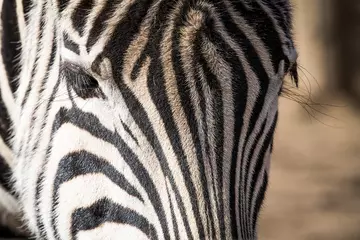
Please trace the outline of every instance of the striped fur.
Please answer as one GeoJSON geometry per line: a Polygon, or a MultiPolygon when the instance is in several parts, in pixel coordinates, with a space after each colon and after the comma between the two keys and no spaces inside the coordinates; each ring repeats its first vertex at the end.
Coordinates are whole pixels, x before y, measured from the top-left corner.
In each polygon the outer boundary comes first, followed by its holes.
{"type": "MultiPolygon", "coordinates": [[[[0,152],[13,176],[17,197],[8,194],[14,204],[20,205],[28,230],[38,239],[256,239],[257,219],[266,190],[274,132],[278,115],[277,104],[284,77],[296,61],[296,53],[292,42],[291,27],[291,10],[287,0],[135,0],[39,0],[31,2],[18,0],[12,7],[19,31],[18,42],[21,46],[20,70],[18,79],[7,67],[3,52],[1,67],[1,106],[7,109],[7,116],[1,114],[0,120],[7,122],[1,133],[5,148],[0,152]],[[12,143],[8,142],[10,125],[12,124],[12,143]],[[11,84],[14,80],[18,83],[14,88],[11,84]]],[[[10,26],[3,19],[2,28],[10,26]]],[[[9,41],[2,40],[3,49],[9,41]]],[[[2,0],[3,7],[9,2],[2,0]]]]}
{"type": "Polygon", "coordinates": [[[1,48],[0,63],[0,237],[16,237],[24,234],[21,229],[19,205],[18,200],[10,180],[15,163],[10,141],[12,135],[11,126],[15,118],[15,92],[17,88],[17,82],[19,70],[19,63],[21,40],[20,32],[24,32],[24,24],[21,24],[22,14],[18,14],[22,5],[17,5],[14,1],[0,0],[0,17],[1,21],[0,28],[0,44],[1,48]]]}

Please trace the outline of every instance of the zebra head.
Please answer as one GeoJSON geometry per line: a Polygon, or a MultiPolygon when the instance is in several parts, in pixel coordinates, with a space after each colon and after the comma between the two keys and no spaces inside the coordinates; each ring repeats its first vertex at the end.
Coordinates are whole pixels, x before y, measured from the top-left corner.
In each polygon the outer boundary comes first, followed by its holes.
{"type": "Polygon", "coordinates": [[[296,53],[292,42],[290,5],[287,0],[217,0],[213,1],[161,0],[69,0],[47,1],[35,1],[26,15],[26,34],[22,56],[22,69],[17,99],[19,106],[14,142],[18,162],[15,173],[17,187],[30,230],[42,239],[206,239],[256,239],[257,218],[265,193],[268,179],[269,163],[278,111],[278,99],[284,77],[289,70],[295,70],[296,53]]]}

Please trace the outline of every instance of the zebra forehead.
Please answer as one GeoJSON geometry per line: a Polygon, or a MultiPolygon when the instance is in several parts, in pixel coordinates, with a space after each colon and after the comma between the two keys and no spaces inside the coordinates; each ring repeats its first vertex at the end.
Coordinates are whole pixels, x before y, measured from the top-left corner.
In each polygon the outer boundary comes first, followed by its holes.
{"type": "MultiPolygon", "coordinates": [[[[210,25],[211,20],[218,19],[222,21],[226,20],[224,27],[237,31],[234,27],[237,23],[245,26],[249,26],[255,30],[263,41],[268,37],[275,37],[271,31],[266,28],[281,28],[282,32],[277,32],[280,36],[279,41],[284,44],[291,39],[291,14],[289,0],[268,0],[248,1],[246,0],[234,2],[218,0],[209,2],[203,0],[183,1],[156,1],[149,3],[145,1],[109,1],[105,0],[91,1],[71,1],[59,1],[62,11],[62,26],[64,31],[70,34],[73,41],[81,45],[86,46],[87,51],[96,51],[95,55],[104,50],[105,45],[114,52],[119,45],[124,45],[126,49],[126,42],[120,42],[108,41],[120,34],[131,39],[135,33],[146,36],[146,30],[156,28],[160,33],[162,27],[171,24],[179,26],[188,24],[200,27],[201,21],[206,26],[210,25]],[[204,14],[209,21],[204,21],[204,14]]],[[[154,37],[154,34],[152,34],[146,37],[154,37]]],[[[219,30],[220,26],[214,26],[219,30]]]]}

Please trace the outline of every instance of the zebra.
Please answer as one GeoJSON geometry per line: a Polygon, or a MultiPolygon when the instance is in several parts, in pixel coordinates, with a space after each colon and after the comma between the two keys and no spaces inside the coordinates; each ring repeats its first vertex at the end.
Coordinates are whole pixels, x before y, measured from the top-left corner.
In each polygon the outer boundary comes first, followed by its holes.
{"type": "Polygon", "coordinates": [[[278,116],[278,99],[283,89],[284,77],[289,74],[297,80],[296,64],[297,56],[292,30],[292,8],[289,0],[22,0],[0,0],[1,14],[1,42],[0,77],[1,99],[0,126],[1,193],[0,210],[13,215],[21,214],[25,229],[37,239],[257,239],[257,221],[267,187],[274,133],[278,116]]]}

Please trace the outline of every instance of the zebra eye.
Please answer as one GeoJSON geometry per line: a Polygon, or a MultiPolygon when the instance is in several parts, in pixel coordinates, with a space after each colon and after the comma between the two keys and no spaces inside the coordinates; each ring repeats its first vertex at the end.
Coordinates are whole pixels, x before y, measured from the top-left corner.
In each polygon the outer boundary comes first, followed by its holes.
{"type": "Polygon", "coordinates": [[[61,70],[62,77],[63,76],[64,77],[68,86],[69,87],[74,90],[74,91],[78,97],[85,99],[90,98],[104,98],[104,95],[99,86],[99,84],[97,80],[82,68],[73,64],[65,63],[61,70]]]}

